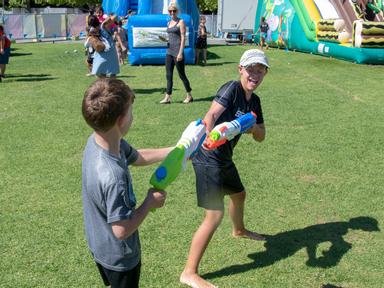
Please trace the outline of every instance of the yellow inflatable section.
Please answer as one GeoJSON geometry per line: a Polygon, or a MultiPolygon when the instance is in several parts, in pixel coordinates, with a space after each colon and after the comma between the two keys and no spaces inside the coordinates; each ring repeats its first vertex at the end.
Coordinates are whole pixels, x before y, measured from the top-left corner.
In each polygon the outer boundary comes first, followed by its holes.
{"type": "Polygon", "coordinates": [[[317,23],[321,18],[321,16],[313,0],[303,0],[303,2],[307,10],[309,15],[313,22],[317,23]]]}

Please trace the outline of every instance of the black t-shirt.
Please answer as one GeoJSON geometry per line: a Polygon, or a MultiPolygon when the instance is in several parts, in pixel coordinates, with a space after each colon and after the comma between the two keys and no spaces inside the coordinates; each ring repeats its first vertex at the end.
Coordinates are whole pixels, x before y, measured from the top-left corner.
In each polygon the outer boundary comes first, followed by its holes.
{"type": "MultiPolygon", "coordinates": [[[[229,122],[249,112],[253,111],[257,116],[256,123],[260,124],[264,123],[260,99],[258,96],[253,93],[249,102],[246,100],[245,93],[241,85],[240,81],[229,81],[220,88],[215,96],[214,100],[226,108],[219,118],[217,120],[214,125],[215,126],[224,122],[229,122]]],[[[194,164],[201,164],[217,166],[226,166],[232,164],[232,157],[234,148],[241,136],[241,133],[233,139],[220,146],[216,149],[210,151],[200,148],[198,152],[192,160],[194,164]]]]}
{"type": "Polygon", "coordinates": [[[269,25],[268,24],[264,22],[265,23],[260,24],[260,31],[264,33],[267,33],[269,28],[269,25]]]}

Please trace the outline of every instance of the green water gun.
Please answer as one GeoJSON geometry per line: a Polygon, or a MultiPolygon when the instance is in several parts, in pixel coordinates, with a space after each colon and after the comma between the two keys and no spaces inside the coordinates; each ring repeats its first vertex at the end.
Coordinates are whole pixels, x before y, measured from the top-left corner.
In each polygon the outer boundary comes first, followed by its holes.
{"type": "Polygon", "coordinates": [[[206,126],[203,120],[199,119],[190,123],[183,133],[180,139],[177,143],[175,147],[167,156],[155,171],[150,179],[150,183],[154,188],[158,189],[163,190],[175,180],[182,170],[185,170],[186,166],[186,161],[191,158],[195,154],[202,144],[205,139],[206,133],[206,126]]]}

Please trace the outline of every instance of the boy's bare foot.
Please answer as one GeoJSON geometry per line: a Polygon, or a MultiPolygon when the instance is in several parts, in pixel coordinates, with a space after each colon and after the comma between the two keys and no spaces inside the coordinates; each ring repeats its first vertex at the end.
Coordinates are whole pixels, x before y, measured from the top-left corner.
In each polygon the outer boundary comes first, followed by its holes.
{"type": "Polygon", "coordinates": [[[232,232],[232,236],[236,238],[240,237],[241,238],[247,238],[258,241],[264,241],[266,240],[265,236],[262,235],[255,232],[250,231],[245,229],[246,230],[242,231],[232,232]]]}
{"type": "Polygon", "coordinates": [[[181,283],[193,288],[217,288],[217,286],[215,286],[202,278],[197,274],[196,273],[190,274],[184,271],[181,275],[180,277],[180,281],[181,283]]]}

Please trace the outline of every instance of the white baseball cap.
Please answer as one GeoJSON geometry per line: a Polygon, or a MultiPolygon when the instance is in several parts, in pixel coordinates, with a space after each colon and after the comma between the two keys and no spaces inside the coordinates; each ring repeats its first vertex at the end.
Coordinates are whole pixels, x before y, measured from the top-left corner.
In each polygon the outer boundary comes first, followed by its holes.
{"type": "Polygon", "coordinates": [[[269,65],[267,56],[265,55],[263,51],[256,49],[252,49],[245,51],[242,56],[239,64],[244,67],[251,66],[249,65],[261,64],[269,68],[270,68],[270,65],[269,65]]]}

